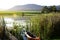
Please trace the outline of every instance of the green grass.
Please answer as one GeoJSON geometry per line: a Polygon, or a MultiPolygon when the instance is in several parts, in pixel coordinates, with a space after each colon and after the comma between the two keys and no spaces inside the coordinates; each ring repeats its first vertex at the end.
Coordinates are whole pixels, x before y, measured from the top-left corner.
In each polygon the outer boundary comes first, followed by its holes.
{"type": "MultiPolygon", "coordinates": [[[[53,28],[57,28],[57,31],[60,25],[60,13],[46,13],[42,14],[44,13],[34,12],[21,12],[15,11],[17,12],[13,11],[12,12],[10,11],[7,12],[7,11],[3,12],[0,12],[0,15],[6,16],[4,15],[9,15],[13,17],[14,13],[15,14],[20,17],[21,16],[23,15],[28,17],[29,16],[31,24],[32,22],[32,27],[30,24],[30,28],[26,30],[31,30],[29,31],[38,37],[40,36],[43,40],[60,40],[60,39],[58,39],[56,38],[57,39],[53,38],[55,39],[50,38],[55,36],[51,36],[54,34],[52,33],[56,31],[54,31],[55,29],[53,28]],[[58,27],[58,25],[59,25],[59,26],[58,27]]],[[[19,32],[18,30],[16,31],[19,32]]],[[[17,29],[19,28],[15,28],[17,29]]],[[[13,31],[14,31],[14,30],[13,29],[13,31]]],[[[57,32],[57,34],[58,34],[58,33],[57,32]]]]}

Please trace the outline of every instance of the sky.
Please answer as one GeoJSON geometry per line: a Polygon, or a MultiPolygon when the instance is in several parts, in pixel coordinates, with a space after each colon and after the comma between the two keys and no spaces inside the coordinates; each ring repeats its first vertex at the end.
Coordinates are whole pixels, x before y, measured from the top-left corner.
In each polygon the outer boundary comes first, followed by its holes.
{"type": "Polygon", "coordinates": [[[34,4],[47,6],[56,5],[60,5],[60,0],[0,0],[0,10],[6,10],[11,8],[17,5],[21,5],[30,4],[34,4]]]}

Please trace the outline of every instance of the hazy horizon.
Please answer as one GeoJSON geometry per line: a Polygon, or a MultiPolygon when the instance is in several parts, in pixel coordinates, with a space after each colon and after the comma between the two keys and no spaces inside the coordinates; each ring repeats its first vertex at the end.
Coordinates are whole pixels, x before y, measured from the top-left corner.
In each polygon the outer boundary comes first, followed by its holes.
{"type": "Polygon", "coordinates": [[[6,10],[11,8],[17,5],[22,5],[31,4],[35,4],[43,6],[48,6],[57,5],[55,6],[60,5],[60,0],[0,0],[0,10],[6,10]]]}

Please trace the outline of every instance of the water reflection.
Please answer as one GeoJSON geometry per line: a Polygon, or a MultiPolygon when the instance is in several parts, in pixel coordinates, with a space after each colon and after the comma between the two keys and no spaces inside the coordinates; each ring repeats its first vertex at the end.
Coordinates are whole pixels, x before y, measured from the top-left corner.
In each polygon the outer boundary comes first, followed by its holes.
{"type": "MultiPolygon", "coordinates": [[[[13,27],[14,24],[18,26],[20,25],[21,26],[25,26],[26,28],[27,22],[28,20],[22,18],[18,19],[20,18],[6,18],[8,17],[4,18],[6,25],[7,28],[13,27]]],[[[29,23],[28,22],[28,24],[29,24],[29,23]]]]}
{"type": "MultiPolygon", "coordinates": [[[[9,33],[13,34],[15,37],[20,39],[20,36],[19,35],[21,35],[23,37],[24,40],[27,40],[27,38],[24,33],[25,33],[26,30],[25,28],[26,28],[26,25],[29,25],[29,22],[27,22],[28,20],[24,18],[21,18],[21,19],[20,18],[8,18],[8,17],[6,17],[4,18],[5,24],[2,24],[2,25],[5,25],[4,27],[5,27],[4,29],[7,28],[9,33]],[[14,25],[17,26],[16,29],[14,30],[14,25]],[[20,34],[21,31],[23,32],[20,34]],[[11,30],[12,32],[10,32],[11,30]],[[12,30],[13,29],[13,30],[12,30]],[[16,30],[16,31],[15,30],[16,30]],[[17,37],[18,36],[18,37],[17,37]]],[[[7,30],[5,30],[5,33],[7,30]]],[[[10,36],[7,34],[8,36],[10,36]]]]}

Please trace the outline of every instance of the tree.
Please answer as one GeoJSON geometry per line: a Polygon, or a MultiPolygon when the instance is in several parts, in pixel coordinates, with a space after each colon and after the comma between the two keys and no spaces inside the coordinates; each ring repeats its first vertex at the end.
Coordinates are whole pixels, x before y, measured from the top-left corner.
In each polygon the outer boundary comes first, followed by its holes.
{"type": "Polygon", "coordinates": [[[57,12],[56,6],[55,5],[53,6],[44,6],[42,10],[42,13],[46,13],[53,12],[57,12]]]}
{"type": "Polygon", "coordinates": [[[50,12],[56,12],[57,10],[55,4],[54,6],[50,6],[49,9],[50,12]]]}
{"type": "Polygon", "coordinates": [[[43,6],[42,13],[48,13],[49,11],[48,7],[46,5],[44,8],[43,6]]]}

